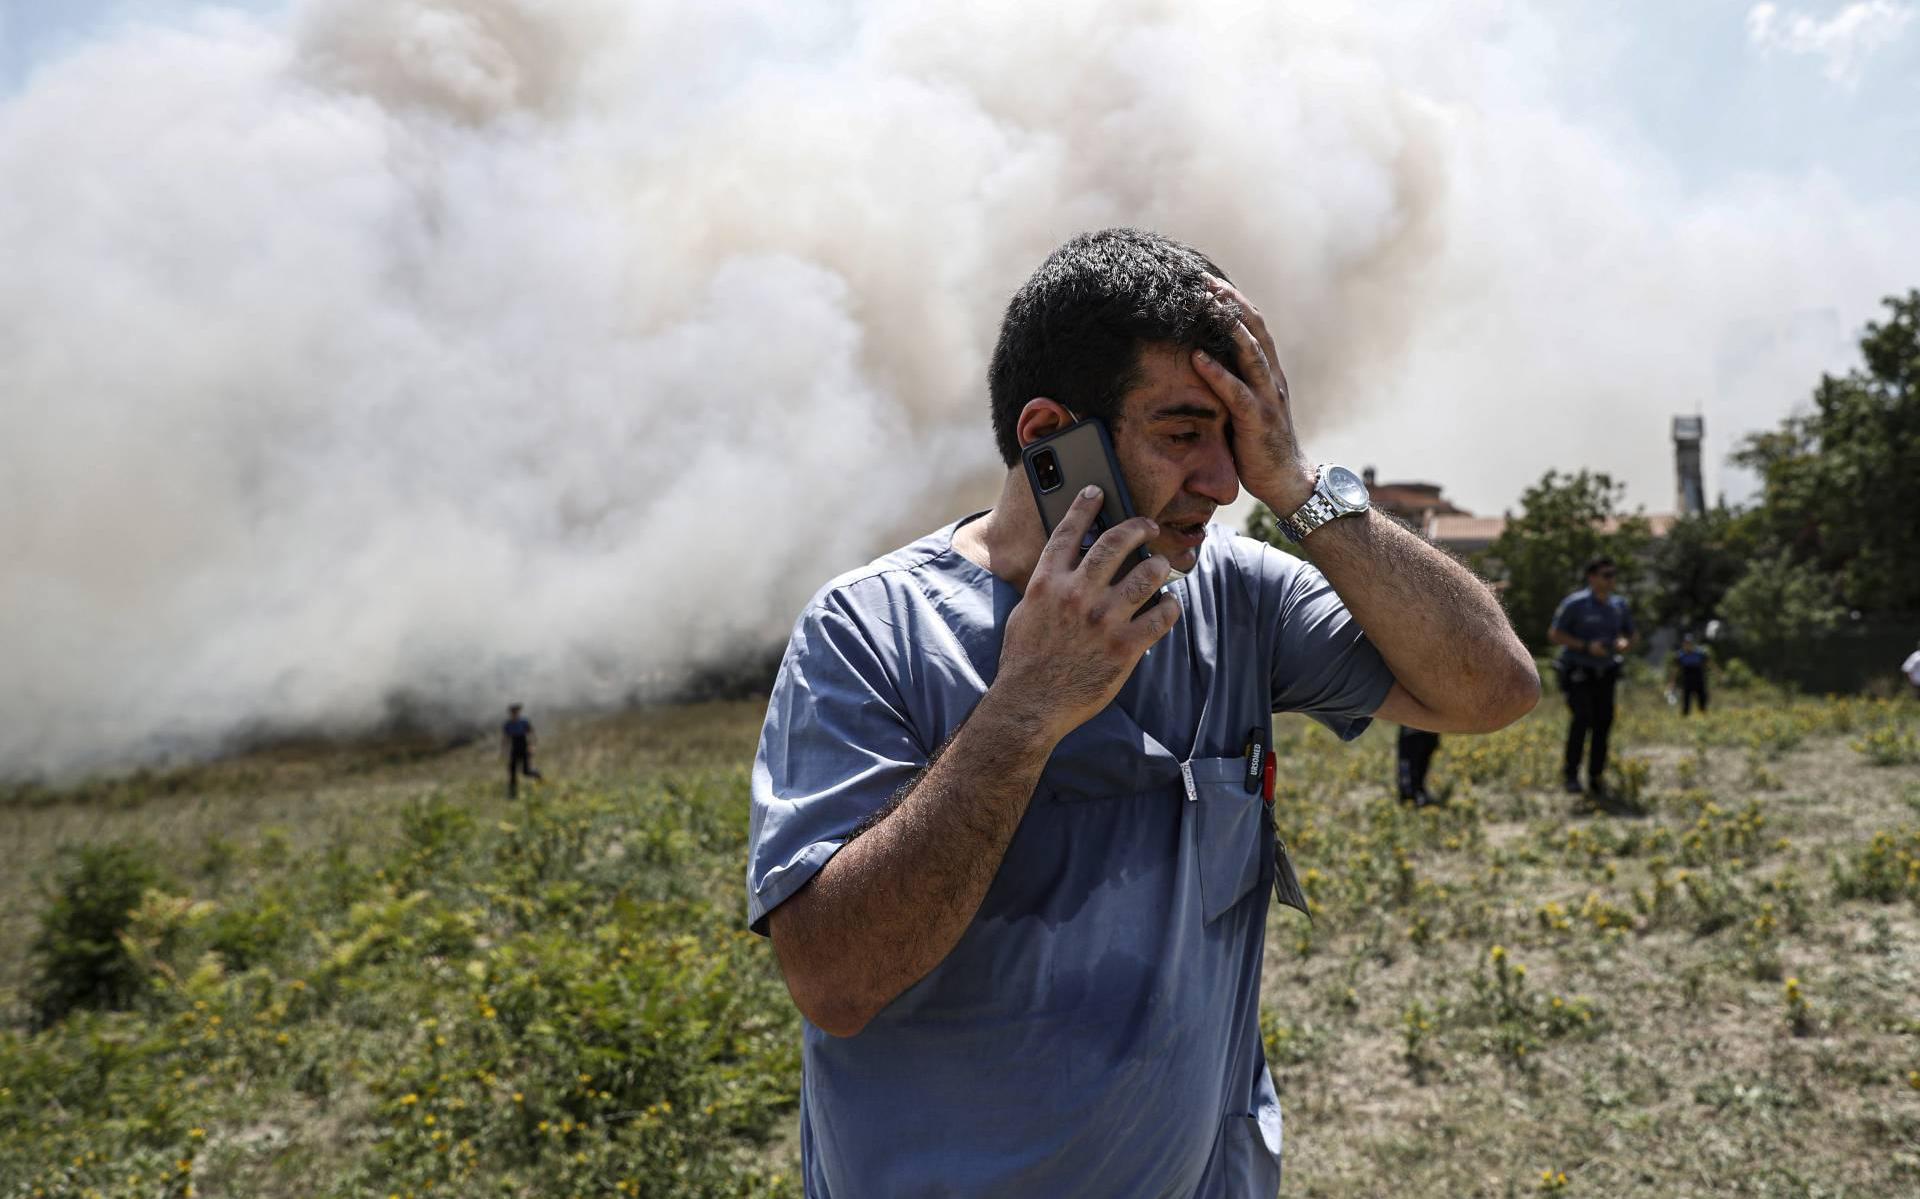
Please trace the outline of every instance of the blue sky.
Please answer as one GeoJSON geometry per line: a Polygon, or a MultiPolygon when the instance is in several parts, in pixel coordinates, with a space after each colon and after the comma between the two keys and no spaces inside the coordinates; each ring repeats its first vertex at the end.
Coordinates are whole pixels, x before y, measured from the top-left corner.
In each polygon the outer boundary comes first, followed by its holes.
{"type": "Polygon", "coordinates": [[[1747,0],[1626,0],[1610,5],[1553,5],[1567,41],[1587,52],[1592,71],[1564,79],[1566,113],[1580,120],[1622,128],[1659,149],[1677,174],[1694,186],[1708,186],[1744,172],[1788,174],[1828,171],[1862,195],[1914,194],[1920,171],[1920,5],[1883,1],[1878,6],[1855,2],[1764,5],[1747,0]],[[1755,11],[1773,9],[1755,36],[1755,11]],[[1812,22],[1795,36],[1792,17],[1812,22]],[[1848,19],[1849,8],[1869,15],[1848,19]]]}
{"type": "Polygon", "coordinates": [[[0,0],[0,86],[16,90],[35,67],[64,53],[84,41],[110,31],[116,24],[131,20],[177,20],[199,8],[228,8],[268,13],[286,8],[279,0],[213,0],[209,3],[184,3],[179,0],[0,0]]]}
{"type": "MultiPolygon", "coordinates": [[[[1558,79],[1566,116],[1619,130],[1658,148],[1679,176],[1698,187],[1744,172],[1779,173],[1830,172],[1863,195],[1915,194],[1920,176],[1920,4],[1912,0],[1762,5],[1747,0],[1622,0],[1602,5],[1559,1],[1542,7],[1574,54],[1564,59],[1586,64],[1558,79]],[[1851,39],[1835,28],[1822,43],[1818,27],[1796,42],[1791,33],[1758,42],[1748,26],[1756,8],[1774,8],[1776,29],[1798,15],[1820,27],[1857,8],[1886,14],[1867,18],[1851,39]],[[1866,46],[1849,65],[1845,46],[1866,46]],[[1899,30],[1876,45],[1873,30],[1899,30]]],[[[0,0],[0,86],[16,90],[35,66],[130,19],[176,20],[198,8],[225,8],[271,14],[289,7],[277,0],[0,0]]]]}

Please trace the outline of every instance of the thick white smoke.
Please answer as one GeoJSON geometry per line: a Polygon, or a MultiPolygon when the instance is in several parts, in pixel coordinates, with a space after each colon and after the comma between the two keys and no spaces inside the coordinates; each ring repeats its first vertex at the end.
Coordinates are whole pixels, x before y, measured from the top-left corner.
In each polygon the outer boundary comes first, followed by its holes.
{"type": "MultiPolygon", "coordinates": [[[[170,25],[125,25],[41,68],[0,112],[0,775],[65,771],[212,747],[240,728],[366,728],[395,701],[483,713],[511,695],[545,706],[611,702],[735,644],[779,632],[826,577],[991,497],[996,472],[981,381],[1002,305],[1045,252],[1076,230],[1122,222],[1161,228],[1216,255],[1273,315],[1310,436],[1323,457],[1442,478],[1469,502],[1497,508],[1549,465],[1611,469],[1657,508],[1668,491],[1663,419],[1712,391],[1721,327],[1832,309],[1850,330],[1883,292],[1920,281],[1920,218],[1911,206],[1863,206],[1821,178],[1688,197],[1640,150],[1555,118],[1538,104],[1560,48],[1495,4],[1345,7],[1107,2],[797,6],[612,0],[308,0],[271,21],[210,10],[170,25]]],[[[1817,360],[1780,384],[1804,392],[1817,360]]]]}

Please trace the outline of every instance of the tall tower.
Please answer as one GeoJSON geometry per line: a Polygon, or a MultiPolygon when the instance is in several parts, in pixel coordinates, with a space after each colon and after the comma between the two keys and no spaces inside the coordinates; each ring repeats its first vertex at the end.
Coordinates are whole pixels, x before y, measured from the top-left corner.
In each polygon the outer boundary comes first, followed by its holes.
{"type": "Polygon", "coordinates": [[[1704,488],[1701,466],[1701,446],[1704,428],[1703,416],[1675,416],[1671,425],[1675,451],[1677,493],[1676,498],[1676,516],[1699,515],[1704,511],[1704,488]]]}

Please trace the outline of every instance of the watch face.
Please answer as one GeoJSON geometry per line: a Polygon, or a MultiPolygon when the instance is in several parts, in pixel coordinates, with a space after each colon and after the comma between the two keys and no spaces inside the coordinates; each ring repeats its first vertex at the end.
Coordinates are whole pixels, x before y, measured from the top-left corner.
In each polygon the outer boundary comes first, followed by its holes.
{"type": "Polygon", "coordinates": [[[1326,484],[1328,492],[1342,505],[1349,508],[1364,508],[1369,503],[1369,493],[1363,481],[1349,469],[1339,466],[1331,466],[1326,473],[1326,484]]]}

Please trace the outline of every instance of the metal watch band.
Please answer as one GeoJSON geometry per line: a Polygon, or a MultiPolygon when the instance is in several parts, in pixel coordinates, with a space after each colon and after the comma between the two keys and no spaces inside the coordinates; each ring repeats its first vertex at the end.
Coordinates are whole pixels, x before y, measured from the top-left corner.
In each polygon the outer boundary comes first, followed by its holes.
{"type": "Polygon", "coordinates": [[[1340,514],[1330,499],[1317,490],[1292,515],[1278,520],[1278,526],[1284,535],[1296,544],[1303,541],[1306,536],[1340,514]]]}

